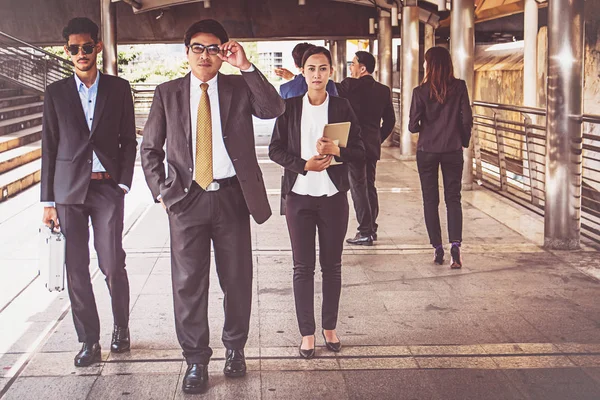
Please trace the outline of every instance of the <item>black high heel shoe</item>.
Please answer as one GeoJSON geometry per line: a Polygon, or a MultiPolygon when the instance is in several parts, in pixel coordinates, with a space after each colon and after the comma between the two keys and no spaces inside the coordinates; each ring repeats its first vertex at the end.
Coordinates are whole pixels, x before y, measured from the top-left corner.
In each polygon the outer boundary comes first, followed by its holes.
{"type": "Polygon", "coordinates": [[[301,348],[302,344],[302,340],[301,343],[299,347],[299,354],[301,358],[308,359],[312,359],[315,355],[315,350],[314,346],[312,349],[303,349],[301,348]]]}
{"type": "Polygon", "coordinates": [[[322,334],[325,341],[326,346],[328,350],[335,352],[339,352],[340,351],[342,346],[340,341],[333,343],[335,342],[328,342],[325,335],[324,330],[322,330],[322,334]]]}

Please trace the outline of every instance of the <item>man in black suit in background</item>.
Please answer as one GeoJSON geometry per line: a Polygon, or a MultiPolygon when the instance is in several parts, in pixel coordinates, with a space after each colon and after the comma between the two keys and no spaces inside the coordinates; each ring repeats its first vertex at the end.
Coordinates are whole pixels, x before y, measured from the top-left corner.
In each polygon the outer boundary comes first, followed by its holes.
{"type": "Polygon", "coordinates": [[[395,124],[395,117],[390,88],[375,81],[371,74],[375,68],[375,59],[372,54],[364,51],[357,51],[350,67],[351,77],[345,79],[336,85],[340,96],[347,98],[360,122],[366,153],[365,160],[361,162],[353,162],[349,164],[349,175],[351,186],[351,193],[359,226],[355,238],[347,239],[347,243],[355,245],[372,245],[377,238],[377,225],[376,220],[379,210],[377,192],[375,185],[376,171],[376,166],[381,154],[381,144],[391,133],[395,124]]]}
{"type": "Polygon", "coordinates": [[[112,353],[130,350],[129,328],[129,286],[125,263],[125,253],[122,246],[122,236],[124,217],[124,196],[131,186],[137,146],[132,95],[129,83],[125,79],[99,73],[96,64],[97,55],[102,51],[102,42],[98,40],[98,26],[88,18],[73,18],[64,29],[65,50],[73,62],[75,69],[74,75],[49,85],[45,91],[42,139],[41,200],[44,207],[43,224],[59,226],[66,238],[66,267],[69,295],[78,341],[84,344],[74,361],[76,367],[85,367],[101,360],[101,351],[99,343],[100,323],[90,277],[89,233],[88,220],[91,219],[99,267],[103,273],[111,296],[114,327],[111,348],[112,353]]]}

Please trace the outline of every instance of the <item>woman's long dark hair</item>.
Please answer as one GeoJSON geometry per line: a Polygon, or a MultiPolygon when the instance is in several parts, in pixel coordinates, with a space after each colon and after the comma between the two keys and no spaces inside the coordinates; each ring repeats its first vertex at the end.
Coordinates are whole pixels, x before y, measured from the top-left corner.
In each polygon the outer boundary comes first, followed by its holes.
{"type": "Polygon", "coordinates": [[[448,50],[442,47],[432,47],[425,53],[426,69],[423,83],[430,83],[430,99],[433,99],[442,104],[444,104],[452,84],[455,80],[451,56],[448,50]]]}

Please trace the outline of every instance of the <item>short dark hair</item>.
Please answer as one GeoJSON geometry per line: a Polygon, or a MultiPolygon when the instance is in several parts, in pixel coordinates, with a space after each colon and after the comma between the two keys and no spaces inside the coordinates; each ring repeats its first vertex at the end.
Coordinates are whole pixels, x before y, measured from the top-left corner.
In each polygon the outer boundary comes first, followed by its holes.
{"type": "Polygon", "coordinates": [[[70,20],[67,25],[62,31],[62,35],[65,40],[68,44],[69,36],[75,34],[89,34],[94,42],[94,43],[98,43],[98,39],[99,27],[93,21],[88,18],[84,17],[77,17],[70,20]]]}
{"type": "Polygon", "coordinates": [[[304,43],[300,43],[295,46],[292,52],[292,56],[294,60],[294,62],[297,67],[301,67],[304,53],[310,48],[315,46],[316,45],[312,44],[306,42],[302,42],[304,43]]]}
{"type": "Polygon", "coordinates": [[[211,34],[217,37],[221,42],[223,44],[229,41],[228,35],[224,27],[217,21],[213,19],[206,19],[193,23],[187,30],[184,37],[184,42],[185,46],[189,46],[193,36],[199,33],[206,33],[211,34]]]}
{"type": "Polygon", "coordinates": [[[313,46],[306,50],[303,56],[302,61],[301,67],[305,67],[304,66],[308,58],[313,55],[318,54],[324,54],[328,60],[330,65],[332,65],[332,61],[331,54],[327,48],[320,46],[313,46]]]}
{"type": "Polygon", "coordinates": [[[376,61],[374,57],[371,53],[364,51],[357,51],[355,54],[359,63],[365,66],[366,69],[369,74],[372,74],[374,71],[376,63],[376,61]]]}

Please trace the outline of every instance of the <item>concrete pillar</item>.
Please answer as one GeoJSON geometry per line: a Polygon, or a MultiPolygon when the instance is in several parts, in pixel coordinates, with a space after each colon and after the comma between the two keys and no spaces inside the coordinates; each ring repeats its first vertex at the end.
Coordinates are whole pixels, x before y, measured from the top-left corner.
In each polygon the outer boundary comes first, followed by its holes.
{"type": "MultiPolygon", "coordinates": [[[[474,50],[475,46],[474,25],[474,4],[473,0],[452,0],[450,39],[450,50],[452,57],[454,68],[455,76],[466,81],[469,95],[471,102],[473,101],[474,77],[474,50]]],[[[468,149],[464,149],[464,164],[462,184],[463,190],[471,190],[473,185],[473,141],[471,141],[471,145],[468,149]]]]}
{"type": "Polygon", "coordinates": [[[425,30],[424,45],[424,53],[428,51],[430,48],[435,46],[435,30],[432,25],[426,24],[424,26],[425,30]]]}
{"type": "Polygon", "coordinates": [[[375,47],[374,44],[374,39],[368,39],[368,52],[372,54],[374,54],[375,47]]]}
{"type": "Polygon", "coordinates": [[[378,67],[379,73],[378,78],[379,82],[392,88],[393,83],[392,78],[393,69],[392,48],[392,38],[391,13],[388,11],[380,9],[378,13],[378,67]]]}
{"type": "Polygon", "coordinates": [[[545,229],[544,248],[570,250],[580,248],[580,226],[582,155],[582,126],[580,120],[583,108],[584,10],[584,0],[549,0],[548,9],[548,77],[546,163],[545,186],[545,229]]]}
{"type": "Polygon", "coordinates": [[[419,85],[419,8],[415,6],[404,6],[402,9],[402,25],[401,29],[402,49],[402,60],[401,64],[402,68],[402,113],[401,117],[402,123],[400,135],[400,146],[402,157],[411,157],[416,155],[413,143],[413,136],[408,130],[409,116],[413,89],[419,85]]]}
{"type": "Polygon", "coordinates": [[[537,46],[538,24],[538,8],[536,0],[525,0],[524,27],[524,70],[523,74],[524,102],[524,106],[537,107],[537,46]]]}
{"type": "Polygon", "coordinates": [[[347,75],[347,57],[346,53],[347,45],[346,40],[335,40],[333,42],[331,54],[332,54],[332,60],[334,71],[334,80],[339,82],[343,80],[347,75]]]}
{"type": "Polygon", "coordinates": [[[117,58],[118,60],[117,45],[117,29],[116,6],[111,0],[100,0],[101,4],[101,35],[104,46],[103,53],[103,73],[111,75],[118,75],[117,58]]]}

